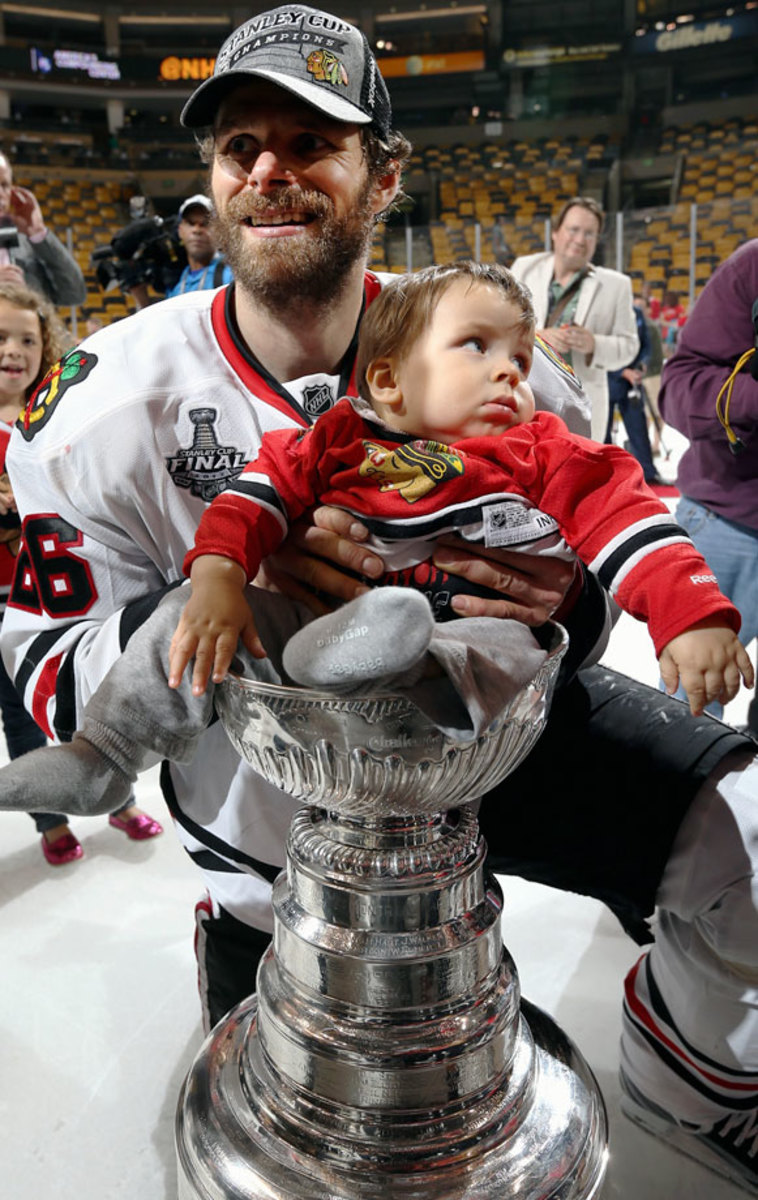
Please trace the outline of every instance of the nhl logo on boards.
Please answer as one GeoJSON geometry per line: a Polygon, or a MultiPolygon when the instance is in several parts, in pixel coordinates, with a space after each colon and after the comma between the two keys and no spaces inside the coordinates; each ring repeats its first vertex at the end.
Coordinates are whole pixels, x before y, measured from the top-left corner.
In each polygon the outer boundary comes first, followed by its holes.
{"type": "Polygon", "coordinates": [[[192,447],[179,449],[176,454],[165,457],[167,469],[174,483],[179,487],[189,489],[192,495],[209,502],[226,489],[242,472],[248,461],[237,448],[219,445],[214,426],[217,416],[217,409],[204,407],[191,410],[189,416],[195,428],[192,447]]]}
{"type": "Polygon", "coordinates": [[[334,400],[331,390],[326,383],[307,386],[303,390],[303,409],[307,415],[314,418],[331,408],[334,400]]]}

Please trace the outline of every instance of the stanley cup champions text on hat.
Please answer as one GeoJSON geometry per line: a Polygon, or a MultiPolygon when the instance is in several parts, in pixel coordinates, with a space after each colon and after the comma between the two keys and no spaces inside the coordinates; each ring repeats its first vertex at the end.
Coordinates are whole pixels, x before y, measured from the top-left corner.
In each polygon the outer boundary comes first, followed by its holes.
{"type": "Polygon", "coordinates": [[[222,45],[217,58],[213,76],[198,87],[185,106],[181,116],[182,123],[189,129],[211,125],[221,101],[231,88],[251,76],[265,79],[295,94],[307,104],[339,121],[370,125],[383,137],[389,133],[391,125],[391,107],[387,89],[365,36],[354,26],[328,13],[300,5],[281,7],[256,15],[239,27],[222,45]]]}

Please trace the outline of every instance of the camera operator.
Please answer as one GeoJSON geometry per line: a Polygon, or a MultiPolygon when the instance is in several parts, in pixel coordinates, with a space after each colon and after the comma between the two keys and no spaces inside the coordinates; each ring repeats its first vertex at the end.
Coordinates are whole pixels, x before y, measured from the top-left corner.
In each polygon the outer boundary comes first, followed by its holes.
{"type": "Polygon", "coordinates": [[[187,255],[177,235],[176,224],[178,218],[173,217],[165,221],[159,215],[149,215],[149,204],[144,196],[136,196],[130,200],[130,223],[114,235],[109,245],[96,248],[92,254],[91,259],[99,285],[106,293],[117,287],[125,294],[131,297],[138,309],[142,309],[171,294],[187,262],[187,255]],[[158,295],[150,295],[150,288],[158,295]]]}
{"type": "Polygon", "coordinates": [[[6,156],[0,152],[0,280],[22,283],[42,293],[55,305],[74,305],[83,303],[87,293],[85,281],[79,266],[55,235],[46,228],[38,202],[31,190],[13,185],[11,165],[6,156]]]}
{"type": "Polygon", "coordinates": [[[210,225],[213,204],[204,194],[195,194],[184,201],[179,208],[177,233],[186,253],[188,263],[175,286],[166,294],[171,297],[189,292],[214,288],[232,282],[233,276],[231,270],[215,247],[210,225]]]}

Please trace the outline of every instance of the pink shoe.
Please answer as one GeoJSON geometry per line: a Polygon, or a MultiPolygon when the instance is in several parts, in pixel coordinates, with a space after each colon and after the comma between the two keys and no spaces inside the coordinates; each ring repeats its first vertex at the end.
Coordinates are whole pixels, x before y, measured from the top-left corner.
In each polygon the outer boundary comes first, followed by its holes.
{"type": "Polygon", "coordinates": [[[77,838],[70,832],[60,836],[51,843],[43,836],[41,840],[44,857],[50,865],[57,866],[64,865],[83,857],[83,849],[77,838]]]}
{"type": "Polygon", "coordinates": [[[163,826],[144,812],[125,820],[114,814],[110,815],[108,819],[111,826],[126,833],[131,840],[146,840],[159,835],[163,832],[163,826]]]}

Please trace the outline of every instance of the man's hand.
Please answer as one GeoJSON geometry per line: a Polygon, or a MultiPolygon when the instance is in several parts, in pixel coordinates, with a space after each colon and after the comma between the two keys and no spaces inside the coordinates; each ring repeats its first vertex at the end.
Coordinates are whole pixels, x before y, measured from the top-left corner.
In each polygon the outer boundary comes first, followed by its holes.
{"type": "Polygon", "coordinates": [[[537,333],[541,340],[547,343],[560,354],[565,357],[569,354],[571,349],[568,338],[568,332],[569,326],[557,326],[538,330],[537,333]]]}
{"type": "Polygon", "coordinates": [[[220,556],[204,555],[193,563],[191,574],[192,591],[173,636],[169,651],[169,687],[176,689],[189,662],[193,657],[192,694],[199,697],[206,690],[209,678],[220,684],[229,669],[240,639],[253,657],[262,658],[267,656],[258,636],[251,610],[244,594],[246,582],[244,571],[240,565],[220,556]]]}
{"type": "Polygon", "coordinates": [[[751,660],[734,632],[727,627],[717,624],[717,617],[702,622],[672,640],[664,647],[659,660],[660,672],[668,694],[673,696],[680,683],[686,692],[693,715],[700,715],[707,704],[714,702],[726,704],[738,693],[741,678],[749,689],[754,686],[754,673],[751,660]]]}
{"type": "Polygon", "coordinates": [[[0,283],[25,284],[25,277],[22,268],[16,264],[11,263],[0,266],[0,283]]]}
{"type": "Polygon", "coordinates": [[[595,341],[593,333],[587,328],[581,325],[565,324],[560,326],[550,327],[538,330],[539,337],[565,357],[573,352],[584,353],[589,359],[594,355],[595,341]]]}
{"type": "Polygon", "coordinates": [[[589,359],[594,354],[595,344],[594,334],[587,328],[577,324],[566,326],[566,332],[570,351],[575,351],[586,354],[589,359]]]}
{"type": "Polygon", "coordinates": [[[14,185],[11,189],[10,203],[11,215],[17,229],[28,237],[46,234],[46,228],[39,205],[33,193],[28,189],[14,185]]]}
{"type": "Polygon", "coordinates": [[[368,529],[343,510],[322,505],[309,516],[293,524],[287,538],[280,548],[267,559],[255,582],[259,586],[270,587],[306,604],[314,612],[321,615],[340,602],[348,602],[369,589],[361,578],[378,579],[385,569],[381,559],[362,544],[368,536],[368,529]],[[331,598],[335,603],[329,604],[325,597],[331,598]]]}
{"type": "Polygon", "coordinates": [[[129,294],[134,301],[137,311],[147,307],[151,304],[148,286],[144,283],[139,283],[129,288],[129,294]]]}
{"type": "MultiPolygon", "coordinates": [[[[384,570],[382,560],[362,545],[368,530],[346,512],[323,505],[312,513],[313,525],[305,520],[294,525],[286,542],[265,564],[265,575],[254,582],[261,586],[274,586],[292,598],[302,600],[315,612],[321,613],[366,591],[366,584],[340,568],[345,567],[368,580],[379,578],[384,570]],[[314,595],[316,589],[335,602],[330,604],[314,595]]],[[[461,595],[452,598],[452,607],[461,616],[491,616],[515,619],[536,627],[550,618],[563,603],[576,578],[577,566],[557,559],[494,549],[472,548],[471,543],[452,537],[438,542],[434,556],[435,564],[478,585],[503,593],[503,600],[461,595]]]]}
{"type": "Polygon", "coordinates": [[[451,601],[453,609],[461,616],[488,616],[513,619],[531,626],[541,625],[553,616],[563,603],[574,582],[578,568],[576,563],[553,558],[491,548],[475,547],[451,536],[438,542],[433,558],[435,565],[480,586],[504,593],[501,601],[477,596],[455,595],[451,601]]]}

